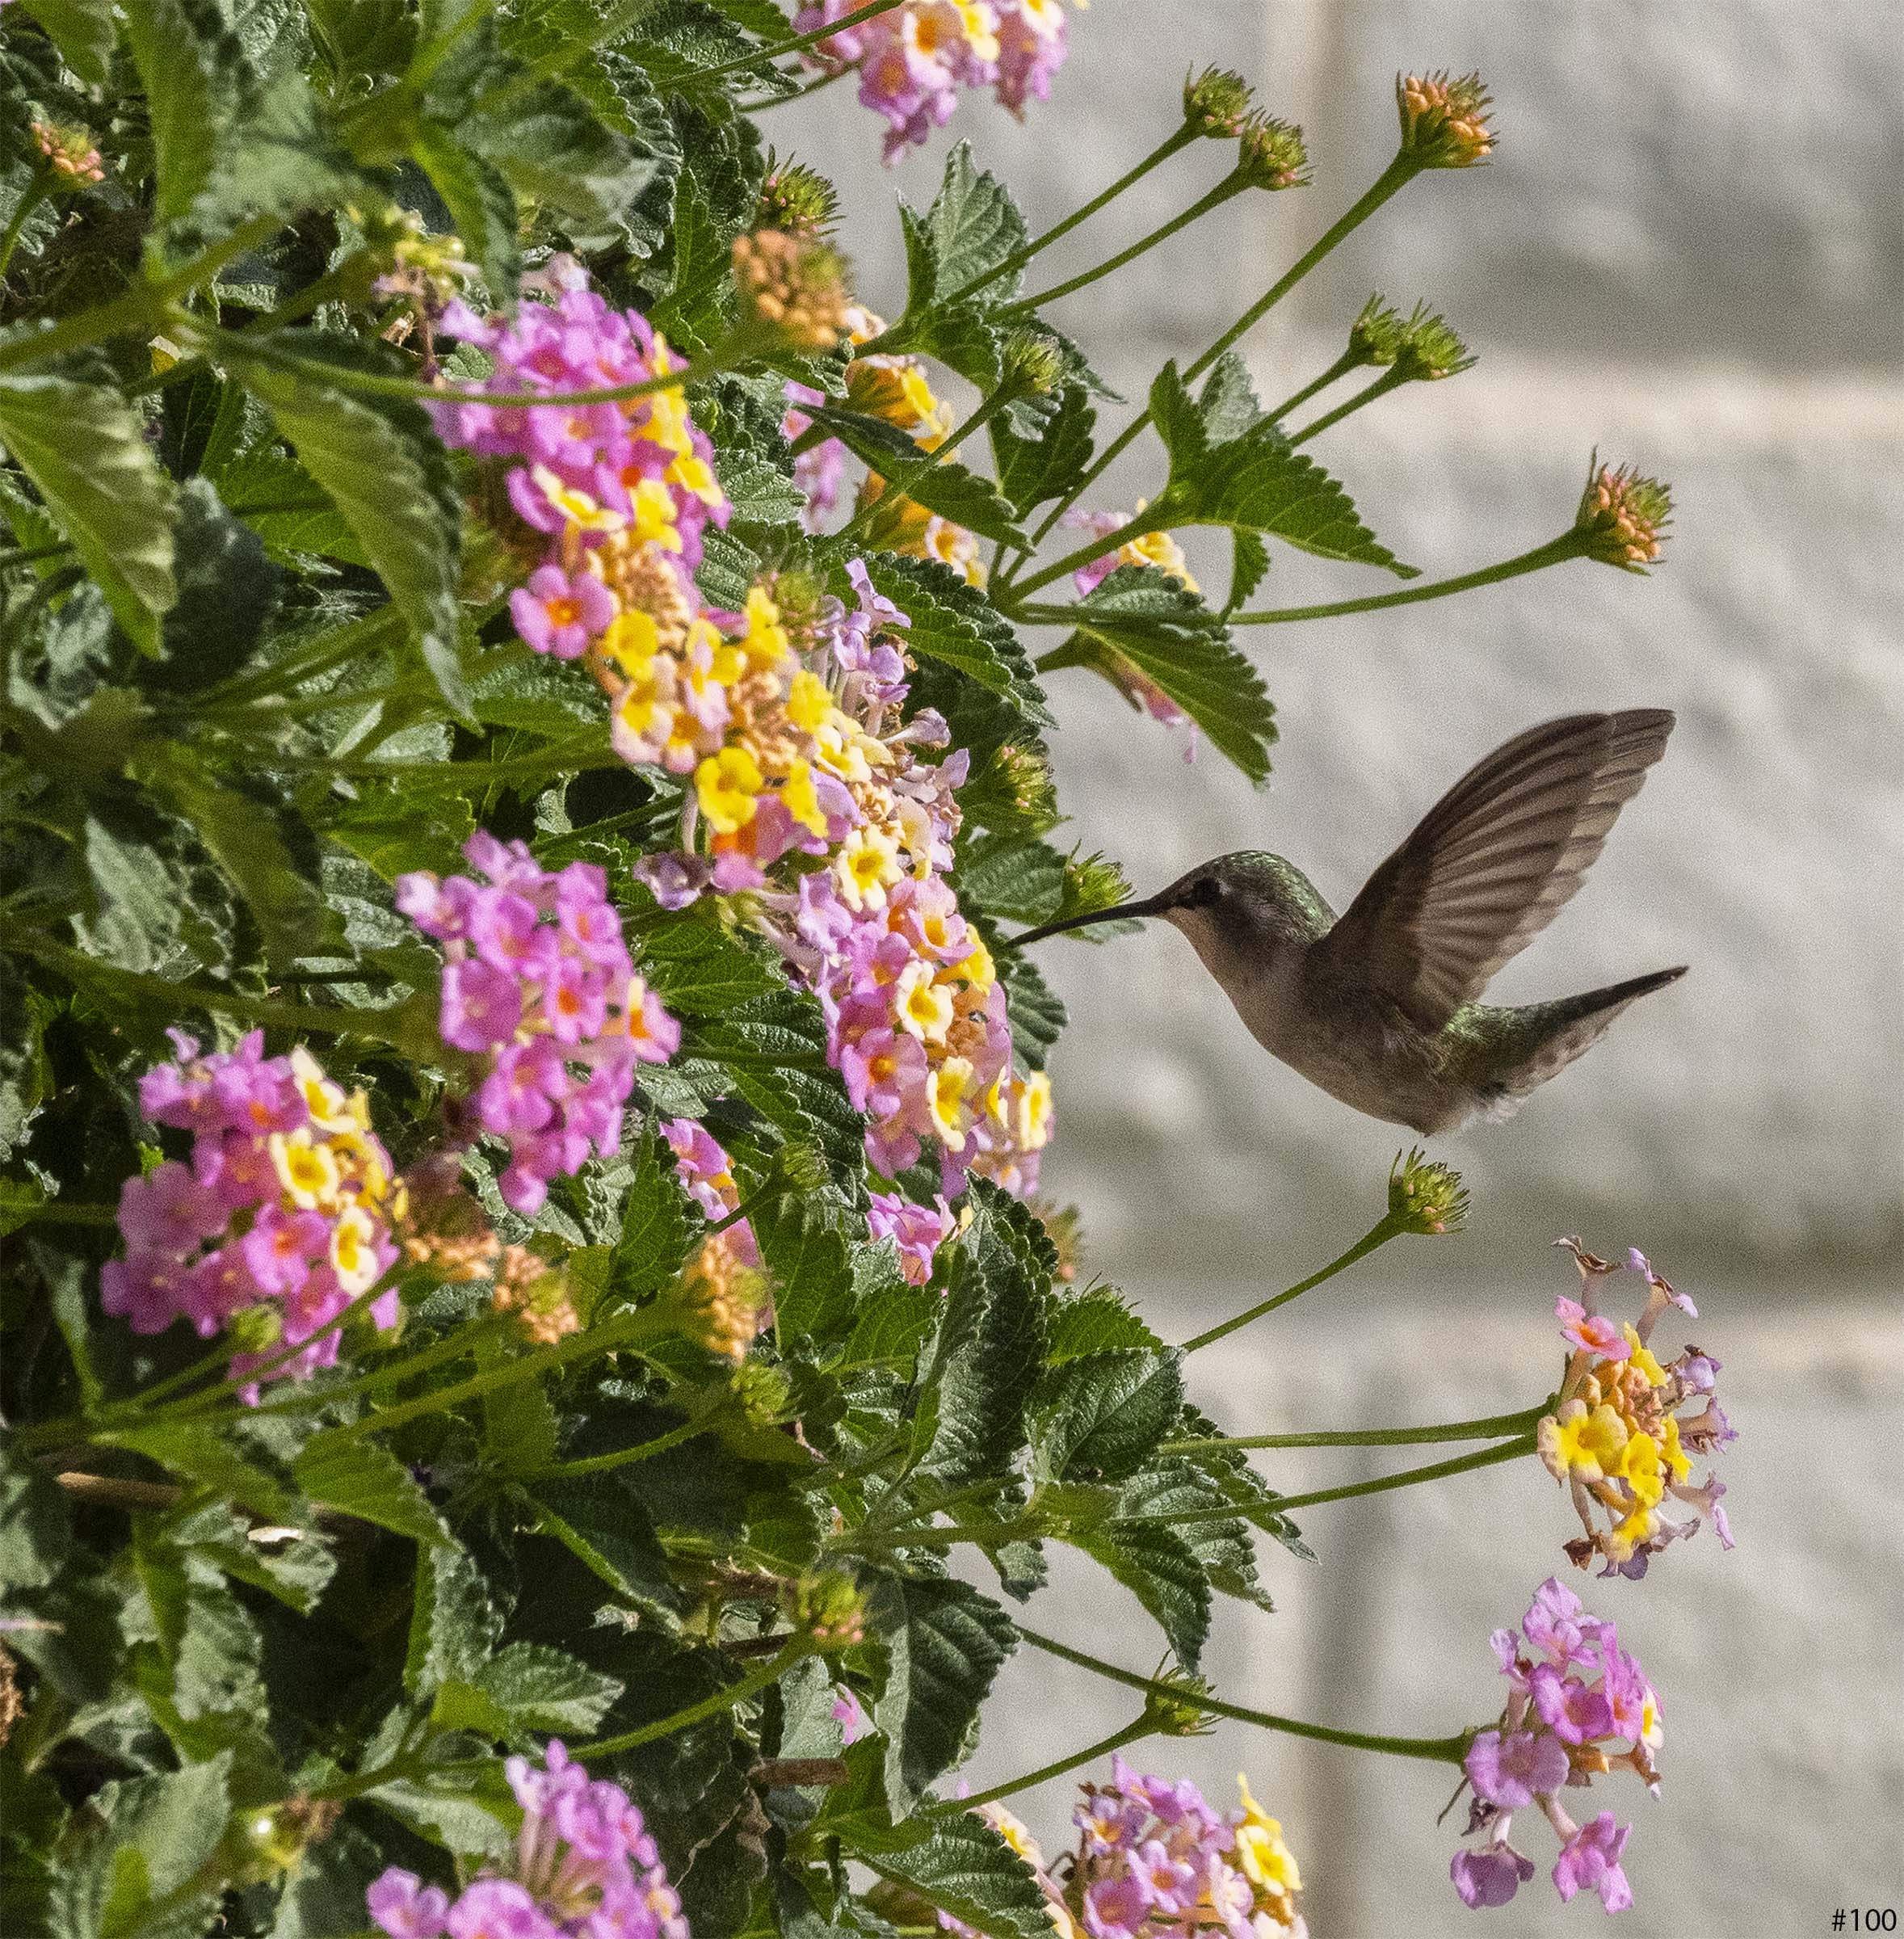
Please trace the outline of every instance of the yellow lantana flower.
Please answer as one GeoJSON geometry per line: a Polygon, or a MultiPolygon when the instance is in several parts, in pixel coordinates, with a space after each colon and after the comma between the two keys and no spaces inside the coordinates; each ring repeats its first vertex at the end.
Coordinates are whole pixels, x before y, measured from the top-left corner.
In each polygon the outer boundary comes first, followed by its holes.
{"type": "Polygon", "coordinates": [[[758,810],[758,798],[765,786],[764,776],[750,755],[744,749],[729,747],[702,760],[694,772],[696,796],[701,811],[717,833],[733,834],[752,821],[758,810]]]}

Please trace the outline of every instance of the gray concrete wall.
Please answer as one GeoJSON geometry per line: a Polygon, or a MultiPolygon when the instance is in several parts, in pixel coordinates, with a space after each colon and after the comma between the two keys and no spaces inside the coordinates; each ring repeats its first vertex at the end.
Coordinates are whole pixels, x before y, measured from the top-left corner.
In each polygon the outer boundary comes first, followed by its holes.
{"type": "MultiPolygon", "coordinates": [[[[1701,1301],[1699,1340],[1728,1363],[1736,1554],[1702,1537],[1638,1584],[1591,1584],[1662,1684],[1670,1729],[1666,1799],[1607,1798],[1634,1819],[1635,1933],[1813,1933],[1840,1903],[1904,1907],[1899,1500],[1886,1449],[1900,1432],[1900,1176],[1904,1173],[1904,646],[1898,616],[1904,485],[1904,232],[1898,223],[1904,18],[1894,0],[1606,5],[1104,0],[1073,19],[1074,54],[1050,107],[1019,125],[974,103],[954,123],[1045,224],[1130,164],[1166,129],[1184,69],[1224,61],[1310,132],[1316,186],[1233,206],[1065,313],[1102,369],[1137,396],[1164,356],[1193,356],[1358,192],[1393,149],[1389,87],[1398,68],[1481,66],[1497,96],[1498,162],[1416,183],[1247,343],[1266,402],[1320,369],[1368,289],[1441,306],[1482,359],[1472,373],[1395,397],[1318,441],[1378,533],[1435,575],[1508,556],[1565,524],[1593,448],[1672,481],[1679,510],[1664,566],[1647,581],[1582,563],[1450,602],[1254,636],[1284,734],[1266,794],[1207,755],[1195,764],[1095,684],[1057,684],[1058,772],[1075,839],[1118,856],[1141,889],[1224,848],[1266,845],[1299,860],[1338,905],[1450,780],[1508,733],[1573,707],[1668,704],[1682,724],[1582,893],[1496,986],[1509,999],[1562,993],[1679,960],[1694,967],[1507,1125],[1438,1142],[1475,1191],[1469,1234],[1398,1247],[1200,1368],[1208,1407],[1238,1432],[1473,1415],[1524,1399],[1549,1377],[1554,1233],[1581,1229],[1603,1251],[1641,1243],[1701,1301]]],[[[1056,1062],[1060,1131],[1046,1176],[1086,1213],[1088,1264],[1179,1335],[1305,1272],[1362,1229],[1402,1134],[1351,1114],[1260,1055],[1175,936],[1046,950],[1074,1020],[1056,1062]]],[[[1212,1655],[1219,1685],[1241,1700],[1369,1727],[1441,1731],[1497,1701],[1485,1638],[1560,1558],[1566,1506],[1532,1463],[1310,1516],[1322,1570],[1265,1558],[1282,1613],[1229,1614],[1212,1655]]],[[[1282,1807],[1311,1881],[1318,1939],[1469,1929],[1448,1885],[1440,1774],[1236,1731],[1162,1756],[1213,1781],[1246,1763],[1282,1807]]],[[[929,200],[946,142],[882,172],[874,128],[839,90],[770,116],[771,137],[836,176],[866,300],[895,308],[903,284],[892,200],[929,200]]],[[[1036,1660],[1010,1668],[975,1782],[990,1782],[1124,1721],[1121,1698],[1036,1660]]],[[[1086,266],[1164,218],[1218,172],[1215,151],[1188,156],[1053,254],[1054,275],[1086,266]]],[[[1136,1668],[1155,1661],[1155,1633],[1095,1577],[1090,1596],[1051,1598],[1050,1625],[1136,1668]]],[[[1278,605],[1383,590],[1374,575],[1280,552],[1263,598],[1278,605]]],[[[1105,486],[1112,507],[1157,488],[1157,447],[1141,443],[1105,486]]],[[[1293,1489],[1369,1473],[1341,1453],[1265,1470],[1293,1489]]],[[[1562,1914],[1543,1877],[1497,1928],[1557,1932],[1562,1914]]],[[[1061,1832],[1063,1785],[1027,1807],[1041,1833],[1061,1832]]]]}

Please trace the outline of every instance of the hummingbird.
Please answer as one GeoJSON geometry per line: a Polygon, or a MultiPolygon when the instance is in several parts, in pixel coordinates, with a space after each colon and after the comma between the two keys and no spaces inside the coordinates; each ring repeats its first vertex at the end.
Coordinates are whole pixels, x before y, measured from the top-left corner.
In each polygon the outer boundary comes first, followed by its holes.
{"type": "Polygon", "coordinates": [[[1024,931],[1005,945],[1017,949],[1059,932],[1117,919],[1158,917],[1183,932],[1261,1045],[1316,1085],[1362,1113],[1427,1134],[1453,1130],[1477,1118],[1501,1118],[1593,1045],[1633,1001],[1684,975],[1682,965],[1555,1001],[1498,1008],[1477,1001],[1491,978],[1545,927],[1579,886],[1620,810],[1663,753],[1675,716],[1661,709],[1571,715],[1529,729],[1496,749],[1456,782],[1372,874],[1339,919],[1301,870],[1277,854],[1242,851],[1202,863],[1157,894],[1024,931]]]}

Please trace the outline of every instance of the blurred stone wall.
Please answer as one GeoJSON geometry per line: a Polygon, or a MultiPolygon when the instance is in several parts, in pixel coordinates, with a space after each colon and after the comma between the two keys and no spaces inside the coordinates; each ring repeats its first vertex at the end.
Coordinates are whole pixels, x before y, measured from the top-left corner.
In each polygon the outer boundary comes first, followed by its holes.
{"type": "MultiPolygon", "coordinates": [[[[1666,1689],[1667,1796],[1608,1796],[1633,1833],[1634,1933],[1809,1933],[1841,1903],[1904,1907],[1904,1685],[1898,1480],[1904,1094],[1904,15],[1893,0],[1507,6],[1471,0],[1102,0],[1080,16],[1053,102],[1022,125],[975,102],[931,149],[882,171],[875,128],[841,88],[769,116],[771,137],[835,176],[866,301],[896,309],[904,285],[893,201],[929,201],[948,139],[965,134],[1042,226],[1125,169],[1173,124],[1177,81],[1205,61],[1237,66],[1311,137],[1314,187],[1235,204],[1057,313],[1119,389],[1138,397],[1162,359],[1194,357],[1365,184],[1392,151],[1397,69],[1481,67],[1496,95],[1497,162],[1419,179],[1246,343],[1266,403],[1322,369],[1369,290],[1441,308],[1482,360],[1452,383],[1415,386],[1325,435],[1314,448],[1395,551],[1437,577],[1515,553],[1566,524],[1593,449],[1672,481],[1679,511],[1663,567],[1646,580],[1582,562],[1444,603],[1249,635],[1284,725],[1267,793],[1074,675],[1055,682],[1056,756],[1071,839],[1116,856],[1141,891],[1214,852],[1268,846],[1301,862],[1338,907],[1450,780],[1509,733],[1569,709],[1667,704],[1681,725],[1582,892],[1495,986],[1507,1000],[1561,994],[1680,961],[1694,974],[1644,1004],[1511,1122],[1436,1142],[1474,1188],[1473,1226],[1459,1240],[1406,1243],[1200,1365],[1204,1404],[1236,1432],[1452,1418],[1514,1404],[1548,1375],[1549,1301],[1569,1281],[1546,1240],[1577,1229],[1605,1251],[1642,1243],[1701,1302],[1696,1337],[1728,1363],[1736,1554],[1703,1535],[1639,1584],[1592,1584],[1666,1689]]],[[[1353,1115],[1259,1053],[1179,937],[1165,930],[1100,947],[1054,943],[1042,959],[1074,1018],[1055,1062],[1061,1126],[1046,1177],[1086,1213],[1087,1263],[1179,1335],[1305,1272],[1364,1228],[1402,1132],[1353,1115]]],[[[1485,1639],[1560,1558],[1566,1503],[1531,1462],[1306,1516],[1323,1570],[1265,1556],[1280,1615],[1227,1614],[1211,1655],[1219,1685],[1238,1700],[1360,1727],[1439,1734],[1498,1701],[1485,1639]]],[[[1249,1763],[1308,1866],[1317,1939],[1468,1930],[1447,1882],[1443,1773],[1235,1729],[1163,1756],[1208,1781],[1249,1763]]],[[[1007,1668],[974,1783],[995,1782],[1127,1719],[1119,1694],[1023,1657],[1007,1668]]],[[[1051,281],[1145,233],[1217,175],[1214,150],[1185,155],[1051,255],[1051,281]]],[[[1155,1631],[1101,1576],[1066,1571],[1049,1600],[1051,1626],[1134,1668],[1155,1661],[1155,1631]]],[[[1280,549],[1258,603],[1283,605],[1385,590],[1390,581],[1280,549]]],[[[1380,1471],[1341,1454],[1263,1457],[1290,1489],[1380,1471]]],[[[1124,507],[1160,483],[1156,445],[1144,440],[1105,482],[1101,504],[1124,507]]],[[[1542,1934],[1599,1913],[1557,1906],[1543,1875],[1501,1928],[1542,1934]]],[[[1062,1837],[1064,1785],[1026,1805],[1041,1835],[1062,1837]]],[[[1192,564],[1221,586],[1227,549],[1192,543],[1192,564]]]]}

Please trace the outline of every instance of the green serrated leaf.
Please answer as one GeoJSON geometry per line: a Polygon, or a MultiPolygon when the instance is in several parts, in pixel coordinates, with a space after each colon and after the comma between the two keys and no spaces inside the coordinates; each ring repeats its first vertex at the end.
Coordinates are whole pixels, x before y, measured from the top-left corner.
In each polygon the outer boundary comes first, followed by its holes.
{"type": "Polygon", "coordinates": [[[413,1695],[427,1693],[452,1680],[473,1678],[494,1647],[501,1626],[475,1560],[463,1546],[452,1541],[418,1549],[413,1607],[403,1683],[413,1695]]]}
{"type": "Polygon", "coordinates": [[[1181,1356],[1175,1351],[1112,1348],[1069,1358],[1049,1370],[1040,1382],[1033,1410],[1036,1474],[1059,1480],[1117,1481],[1135,1473],[1175,1424],[1183,1403],[1181,1356]]]}
{"type": "Polygon", "coordinates": [[[0,375],[0,440],[35,485],[104,593],[120,625],[144,653],[158,651],[159,618],[177,598],[173,566],[175,491],[146,440],[142,418],[114,389],[61,375],[0,375]]]}
{"type": "Polygon", "coordinates": [[[1115,671],[1099,657],[1106,650],[1131,662],[1187,713],[1217,748],[1254,781],[1263,781],[1269,771],[1268,748],[1276,738],[1273,706],[1253,665],[1234,647],[1221,619],[1175,578],[1149,566],[1124,566],[1111,573],[1090,595],[1067,609],[1078,631],[1053,657],[1055,662],[1094,665],[1115,679],[1115,671]]]}
{"type": "Polygon", "coordinates": [[[609,1475],[535,1483],[524,1495],[536,1532],[559,1542],[620,1597],[641,1607],[660,1612],[673,1610],[677,1600],[667,1567],[666,1554],[632,1494],[609,1475]]]}
{"type": "Polygon", "coordinates": [[[651,1123],[645,1127],[634,1158],[635,1176],[623,1205],[621,1229],[613,1245],[609,1264],[609,1297],[618,1305],[634,1302],[671,1281],[686,1259],[691,1243],[691,1227],[685,1195],[677,1179],[670,1156],[651,1123]]]}
{"type": "Polygon", "coordinates": [[[195,753],[178,741],[152,741],[142,747],[132,768],[135,776],[160,795],[191,824],[257,916],[270,961],[275,968],[286,969],[299,957],[317,953],[326,937],[326,912],[319,888],[295,864],[276,814],[265,804],[223,786],[195,753]]]}
{"type": "Polygon", "coordinates": [[[128,44],[145,90],[158,179],[153,216],[162,226],[184,216],[211,178],[217,146],[235,90],[250,77],[244,50],[211,0],[120,0],[128,44]]]}
{"type": "Polygon", "coordinates": [[[864,562],[875,588],[906,614],[906,644],[911,651],[952,667],[1006,700],[1022,719],[1038,726],[1054,725],[1028,659],[1011,628],[1000,618],[983,595],[944,563],[887,553],[873,553],[864,562]]]}
{"type": "MultiPolygon", "coordinates": [[[[941,296],[950,297],[1000,264],[1028,239],[1023,219],[1008,190],[994,176],[974,166],[969,142],[960,141],[948,154],[941,185],[924,225],[935,274],[934,285],[921,297],[909,291],[908,310],[923,309],[941,296]]],[[[986,297],[993,301],[1003,301],[1017,292],[1019,276],[1008,274],[987,286],[986,297]]]]}
{"type": "Polygon", "coordinates": [[[1052,1281],[1057,1264],[1049,1241],[1026,1209],[982,1180],[970,1187],[974,1217],[958,1243],[944,1319],[923,1386],[914,1444],[923,1449],[917,1471],[954,1486],[998,1472],[1024,1441],[1024,1419],[1043,1349],[1042,1297],[1052,1281]]]}
{"type": "Polygon", "coordinates": [[[658,923],[642,934],[639,952],[641,971],[670,1012],[684,1015],[721,1013],[733,1007],[775,994],[784,987],[784,978],[714,922],[697,912],[658,923]]]}
{"type": "Polygon", "coordinates": [[[1161,1525],[1124,1524],[1114,1520],[1077,1532],[1068,1537],[1078,1547],[1097,1560],[1130,1590],[1158,1623],[1179,1661],[1188,1669],[1196,1669],[1209,1629],[1211,1592],[1201,1563],[1179,1534],[1161,1525]]]}
{"type": "Polygon", "coordinates": [[[903,480],[905,495],[916,503],[981,536],[1022,547],[1028,542],[1015,524],[1013,509],[993,484],[952,458],[933,463],[904,430],[882,419],[831,405],[802,406],[805,414],[824,427],[883,478],[903,480]]]}
{"type": "Polygon", "coordinates": [[[1043,923],[1057,915],[1063,897],[1065,877],[1065,859],[1048,844],[1036,839],[986,832],[960,843],[955,871],[955,882],[961,904],[993,916],[1030,924],[1043,923]]]}
{"type": "Polygon", "coordinates": [[[1065,388],[1037,439],[1023,436],[1002,416],[993,420],[990,430],[1000,489],[1021,519],[1041,503],[1067,495],[1082,482],[1093,455],[1095,415],[1086,388],[1075,383],[1065,388]]]}
{"type": "Polygon", "coordinates": [[[73,72],[90,86],[103,86],[116,39],[111,0],[19,0],[23,12],[38,21],[73,72]]]}
{"type": "Polygon", "coordinates": [[[411,141],[411,153],[448,208],[470,259],[478,264],[490,289],[499,292],[513,291],[522,270],[516,198],[509,182],[496,167],[472,150],[460,139],[456,129],[440,121],[426,120],[419,124],[411,141]]]}
{"type": "Polygon", "coordinates": [[[279,1479],[246,1457],[209,1425],[182,1420],[154,1423],[101,1433],[95,1437],[103,1443],[139,1453],[273,1522],[291,1521],[299,1512],[294,1493],[279,1479]]]}
{"type": "Polygon", "coordinates": [[[1053,1301],[1048,1312],[1048,1365],[1086,1355],[1122,1348],[1162,1352],[1164,1344],[1113,1289],[1104,1288],[1053,1301]]]}
{"type": "Polygon", "coordinates": [[[485,1735],[515,1736],[533,1731],[570,1735],[592,1733],[622,1693],[622,1683],[591,1668],[566,1652],[544,1645],[520,1642],[510,1644],[482,1666],[470,1683],[445,1685],[433,1708],[433,1720],[448,1728],[476,1728],[485,1735]]]}
{"type": "Polygon", "coordinates": [[[896,1815],[908,1813],[920,1792],[958,1759],[999,1665],[1016,1646],[1016,1628],[1003,1611],[966,1584],[945,1579],[917,1580],[889,1575],[879,1580],[868,1601],[887,1658],[887,1674],[874,1709],[875,1721],[886,1739],[885,1788],[896,1815]]]}
{"type": "Polygon", "coordinates": [[[974,1813],[961,1812],[934,1819],[926,1838],[899,1849],[877,1846],[873,1840],[855,1839],[850,1828],[843,1832],[843,1841],[872,1870],[919,1893],[933,1905],[991,1939],[1049,1939],[1052,1928],[1049,1903],[1028,1861],[1018,1855],[994,1828],[974,1813]]]}
{"type": "Polygon", "coordinates": [[[450,1538],[441,1519],[409,1471],[385,1448],[361,1438],[338,1439],[334,1432],[315,1436],[296,1457],[292,1467],[298,1485],[313,1502],[386,1529],[427,1546],[446,1543],[450,1538]]]}
{"type": "Polygon", "coordinates": [[[404,616],[443,699],[458,715],[467,718],[470,707],[461,672],[456,599],[460,503],[447,456],[421,406],[404,400],[370,399],[326,379],[309,336],[301,333],[293,351],[263,343],[229,353],[233,373],[267,406],[307,472],[334,501],[404,616]]]}
{"type": "Polygon", "coordinates": [[[1315,555],[1383,566],[1404,578],[1417,576],[1417,569],[1400,563],[1362,523],[1346,490],[1319,465],[1292,447],[1275,422],[1262,419],[1229,435],[1246,414],[1233,389],[1220,390],[1201,404],[1192,401],[1173,364],[1166,364],[1153,385],[1150,401],[1154,419],[1171,455],[1170,482],[1153,506],[1165,524],[1211,524],[1238,527],[1275,536],[1315,555]]]}
{"type": "Polygon", "coordinates": [[[836,1222],[837,1213],[820,1200],[804,1195],[784,1195],[763,1207],[750,1222],[774,1289],[774,1308],[780,1340],[788,1347],[796,1342],[816,1347],[834,1340],[851,1322],[854,1307],[854,1289],[846,1237],[836,1222]]]}

